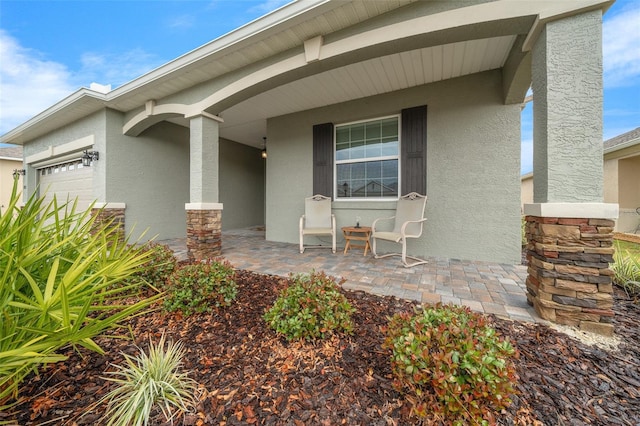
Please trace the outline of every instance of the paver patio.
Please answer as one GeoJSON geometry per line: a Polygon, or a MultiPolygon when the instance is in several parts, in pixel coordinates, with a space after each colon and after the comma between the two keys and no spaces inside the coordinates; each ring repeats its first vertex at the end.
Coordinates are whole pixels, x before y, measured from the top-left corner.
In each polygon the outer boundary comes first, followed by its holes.
{"type": "MultiPolygon", "coordinates": [[[[525,265],[510,265],[439,258],[428,258],[429,263],[411,268],[403,268],[399,257],[376,259],[370,254],[363,256],[362,250],[355,249],[344,255],[340,250],[334,255],[329,248],[308,248],[301,255],[297,244],[266,241],[262,229],[242,229],[222,232],[222,256],[236,268],[285,277],[292,273],[323,271],[329,275],[346,279],[343,288],[350,290],[359,290],[378,295],[391,296],[433,304],[438,302],[465,305],[478,312],[495,314],[501,317],[522,321],[541,322],[534,309],[527,304],[525,282],[527,270],[525,265]]],[[[169,246],[180,260],[186,259],[186,238],[160,241],[169,246]]]]}

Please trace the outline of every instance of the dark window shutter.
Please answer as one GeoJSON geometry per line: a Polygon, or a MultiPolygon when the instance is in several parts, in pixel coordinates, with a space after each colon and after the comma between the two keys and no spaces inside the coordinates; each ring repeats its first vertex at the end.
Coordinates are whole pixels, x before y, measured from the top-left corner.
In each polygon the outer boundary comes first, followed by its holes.
{"type": "Polygon", "coordinates": [[[333,145],[334,127],[332,123],[313,125],[313,194],[320,194],[329,197],[333,197],[333,145]]]}
{"type": "Polygon", "coordinates": [[[427,105],[402,110],[401,119],[401,161],[402,195],[412,192],[416,192],[426,196],[427,148],[427,105]]]}

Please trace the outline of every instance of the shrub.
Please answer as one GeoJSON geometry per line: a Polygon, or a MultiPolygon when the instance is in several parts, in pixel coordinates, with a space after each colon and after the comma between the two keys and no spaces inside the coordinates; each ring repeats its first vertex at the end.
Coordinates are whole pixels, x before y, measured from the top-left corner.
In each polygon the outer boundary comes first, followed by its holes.
{"type": "Polygon", "coordinates": [[[291,277],[292,283],[282,291],[272,307],[264,314],[264,318],[272,329],[284,335],[288,340],[321,338],[336,331],[350,333],[353,329],[351,314],[355,311],[344,295],[339,292],[338,285],[335,281],[323,273],[314,272],[310,274],[299,274],[291,277]]]}
{"type": "Polygon", "coordinates": [[[150,344],[148,354],[141,350],[139,356],[133,357],[123,353],[126,365],[122,366],[115,365],[117,371],[107,373],[113,376],[104,378],[119,384],[116,388],[109,392],[101,401],[109,403],[103,418],[107,421],[107,425],[147,425],[154,409],[160,409],[166,420],[171,422],[177,414],[186,412],[195,405],[196,401],[194,394],[197,389],[197,383],[188,377],[186,373],[178,371],[185,353],[182,344],[169,342],[165,351],[165,337],[163,334],[158,345],[150,344]]]}
{"type": "Polygon", "coordinates": [[[142,280],[152,287],[163,287],[170,275],[175,271],[177,264],[177,260],[173,252],[168,246],[152,242],[148,242],[141,247],[141,251],[148,252],[148,259],[140,270],[132,276],[132,279],[142,280]]]}
{"type": "Polygon", "coordinates": [[[439,304],[433,308],[416,309],[414,314],[405,313],[396,315],[390,319],[383,348],[392,350],[391,364],[395,379],[394,384],[397,389],[405,391],[412,406],[413,414],[425,418],[430,409],[436,417],[444,418],[449,424],[486,424],[495,422],[491,409],[500,410],[510,403],[509,395],[514,392],[515,369],[511,358],[518,355],[509,342],[498,337],[495,330],[487,324],[484,316],[472,312],[466,307],[444,306],[439,304]]]}
{"type": "Polygon", "coordinates": [[[119,303],[119,299],[137,294],[138,284],[117,285],[137,271],[146,260],[146,256],[106,227],[94,229],[94,220],[89,211],[77,212],[75,203],[58,204],[56,197],[46,206],[41,198],[31,196],[22,208],[17,207],[19,199],[16,179],[9,205],[0,218],[0,333],[0,406],[12,397],[16,397],[20,382],[32,371],[36,371],[43,364],[64,360],[61,350],[70,345],[79,345],[101,353],[101,349],[92,339],[107,329],[114,327],[121,320],[139,312],[151,304],[156,298],[144,299],[136,303],[126,305],[119,303]]]}
{"type": "Polygon", "coordinates": [[[614,263],[610,265],[614,273],[614,282],[625,290],[628,295],[640,296],[640,257],[637,256],[628,251],[616,251],[614,258],[614,263]]]}
{"type": "Polygon", "coordinates": [[[210,312],[212,307],[229,306],[236,297],[237,293],[237,286],[235,280],[235,273],[230,263],[226,261],[210,261],[184,265],[175,271],[169,278],[167,284],[167,293],[164,303],[165,309],[169,311],[181,310],[186,316],[196,312],[210,312]]]}

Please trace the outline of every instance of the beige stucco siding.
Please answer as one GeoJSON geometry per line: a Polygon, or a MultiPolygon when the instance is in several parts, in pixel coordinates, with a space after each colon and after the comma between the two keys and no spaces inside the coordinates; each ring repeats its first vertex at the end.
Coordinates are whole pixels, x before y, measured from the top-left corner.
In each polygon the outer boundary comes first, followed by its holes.
{"type": "MultiPolygon", "coordinates": [[[[10,200],[13,188],[14,179],[13,178],[13,170],[23,168],[22,160],[17,160],[0,158],[0,212],[4,213],[6,207],[7,207],[10,200]]],[[[22,176],[19,176],[18,190],[22,193],[23,181],[22,176]]]]}
{"type": "Polygon", "coordinates": [[[521,200],[522,208],[526,204],[533,203],[533,175],[534,174],[530,173],[521,177],[521,200]]]}
{"type": "MultiPolygon", "coordinates": [[[[424,237],[409,244],[410,251],[419,255],[518,263],[520,256],[520,196],[519,163],[520,147],[519,106],[504,106],[501,100],[502,93],[500,72],[493,71],[423,86],[394,93],[367,98],[325,108],[270,119],[268,123],[269,157],[267,168],[267,239],[296,243],[298,219],[303,212],[304,198],[312,195],[312,125],[331,121],[335,124],[398,113],[404,108],[427,104],[427,218],[424,237]]],[[[354,224],[355,215],[362,216],[362,224],[369,225],[375,217],[392,216],[395,202],[337,202],[333,203],[338,227],[354,224]]]]}

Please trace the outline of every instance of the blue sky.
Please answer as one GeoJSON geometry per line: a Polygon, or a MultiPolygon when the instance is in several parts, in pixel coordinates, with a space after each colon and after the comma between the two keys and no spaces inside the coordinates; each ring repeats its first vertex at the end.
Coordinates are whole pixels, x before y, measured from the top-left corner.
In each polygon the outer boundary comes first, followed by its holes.
{"type": "MultiPolygon", "coordinates": [[[[90,83],[110,84],[114,88],[204,44],[285,4],[289,0],[139,0],[135,1],[121,0],[74,0],[0,0],[0,135],[5,133],[82,87],[89,87],[90,83]]],[[[604,140],[640,126],[640,0],[618,0],[605,15],[603,27],[604,83],[604,140]]],[[[523,110],[522,131],[522,173],[532,171],[532,121],[531,104],[523,110]]]]}

